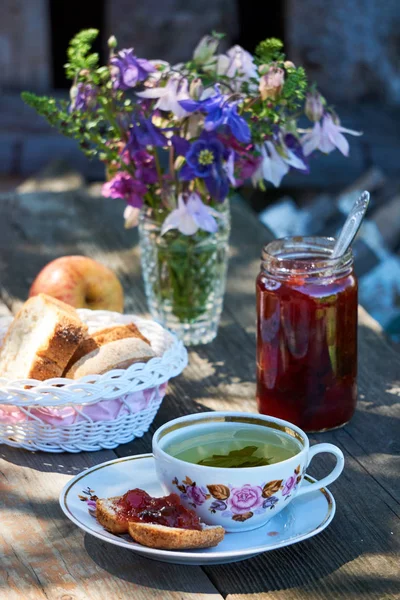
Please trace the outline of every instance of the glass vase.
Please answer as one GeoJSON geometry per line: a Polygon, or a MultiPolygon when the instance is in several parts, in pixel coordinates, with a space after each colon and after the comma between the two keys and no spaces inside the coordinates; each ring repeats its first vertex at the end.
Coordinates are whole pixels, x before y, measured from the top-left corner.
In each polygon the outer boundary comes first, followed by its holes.
{"type": "Polygon", "coordinates": [[[219,214],[216,218],[218,225],[218,231],[212,234],[201,230],[191,236],[182,235],[178,230],[171,230],[161,236],[161,227],[167,214],[165,211],[147,208],[141,212],[139,220],[139,234],[142,270],[149,311],[154,319],[173,332],[187,345],[195,345],[209,343],[217,336],[225,289],[229,247],[230,221],[229,203],[227,199],[223,204],[217,207],[219,214]]]}

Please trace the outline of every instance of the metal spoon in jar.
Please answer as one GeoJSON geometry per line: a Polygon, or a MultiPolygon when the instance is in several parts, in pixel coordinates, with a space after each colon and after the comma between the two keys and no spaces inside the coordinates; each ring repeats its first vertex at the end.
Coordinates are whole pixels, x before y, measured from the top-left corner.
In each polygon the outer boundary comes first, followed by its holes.
{"type": "Polygon", "coordinates": [[[353,206],[345,222],[338,238],[336,242],[330,258],[333,259],[343,256],[353,241],[360,227],[368,206],[370,198],[370,195],[368,191],[364,191],[356,201],[353,206]]]}

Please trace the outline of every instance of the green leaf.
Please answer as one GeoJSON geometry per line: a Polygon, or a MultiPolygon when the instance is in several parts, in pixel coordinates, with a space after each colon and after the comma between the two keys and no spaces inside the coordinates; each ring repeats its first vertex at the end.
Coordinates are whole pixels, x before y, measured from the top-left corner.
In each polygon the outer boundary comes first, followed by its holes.
{"type": "Polygon", "coordinates": [[[270,458],[260,457],[254,456],[254,453],[258,450],[258,446],[247,446],[241,449],[231,451],[226,455],[221,455],[215,454],[200,461],[197,464],[205,466],[228,468],[240,468],[261,466],[270,464],[270,458]]]}
{"type": "Polygon", "coordinates": [[[222,40],[225,36],[225,34],[224,33],[220,33],[213,30],[211,36],[218,40],[222,40]]]}
{"type": "Polygon", "coordinates": [[[91,47],[99,32],[97,29],[86,29],[83,30],[73,37],[67,50],[68,62],[65,66],[66,76],[70,79],[74,79],[82,71],[95,69],[98,65],[99,57],[97,53],[90,53],[91,47]]]}

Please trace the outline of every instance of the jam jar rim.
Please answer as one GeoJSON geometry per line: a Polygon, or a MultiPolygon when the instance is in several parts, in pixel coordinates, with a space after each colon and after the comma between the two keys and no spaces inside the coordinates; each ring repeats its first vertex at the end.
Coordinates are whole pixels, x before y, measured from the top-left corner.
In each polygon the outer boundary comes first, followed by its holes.
{"type": "Polygon", "coordinates": [[[351,247],[343,255],[335,259],[329,258],[337,239],[326,236],[288,236],[271,241],[264,246],[261,255],[261,269],[278,278],[284,278],[290,275],[304,276],[308,279],[322,279],[327,278],[331,280],[343,277],[352,273],[354,259],[351,247]],[[309,261],[313,254],[316,260],[309,261]],[[300,255],[295,257],[296,253],[300,255]]]}

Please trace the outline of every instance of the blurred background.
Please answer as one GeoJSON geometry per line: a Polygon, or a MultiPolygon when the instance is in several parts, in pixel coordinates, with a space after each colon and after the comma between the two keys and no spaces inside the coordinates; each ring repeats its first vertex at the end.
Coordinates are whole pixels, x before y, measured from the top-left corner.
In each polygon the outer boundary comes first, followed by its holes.
{"type": "Polygon", "coordinates": [[[120,47],[134,47],[138,57],[161,58],[173,62],[188,59],[200,37],[212,30],[226,33],[226,45],[239,44],[252,53],[259,40],[272,36],[283,39],[289,60],[304,66],[311,81],[315,81],[330,103],[334,104],[344,127],[363,131],[363,137],[350,137],[350,155],[347,159],[338,152],[312,159],[310,176],[292,172],[283,181],[279,190],[271,187],[264,194],[244,185],[239,193],[277,237],[295,234],[336,234],[358,190],[369,189],[373,196],[368,218],[355,244],[356,267],[360,280],[360,301],[394,338],[400,339],[400,172],[399,168],[400,94],[400,0],[267,0],[119,0],[1,0],[0,41],[0,194],[47,189],[51,191],[86,187],[89,193],[98,193],[99,183],[104,177],[103,166],[84,157],[74,142],[58,134],[19,99],[22,90],[67,96],[69,86],[63,70],[68,42],[77,31],[91,26],[101,30],[97,49],[105,59],[107,37],[115,33],[120,47]]]}

